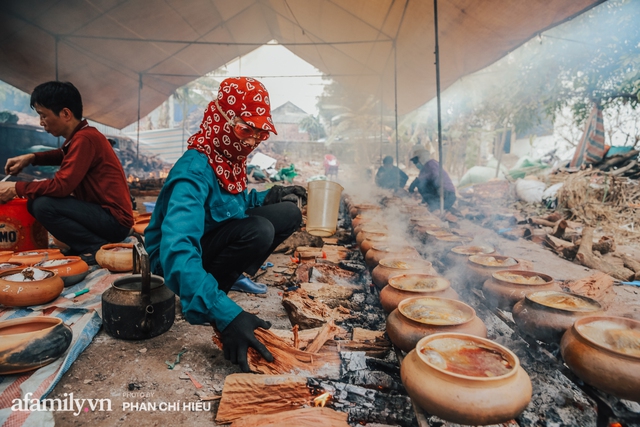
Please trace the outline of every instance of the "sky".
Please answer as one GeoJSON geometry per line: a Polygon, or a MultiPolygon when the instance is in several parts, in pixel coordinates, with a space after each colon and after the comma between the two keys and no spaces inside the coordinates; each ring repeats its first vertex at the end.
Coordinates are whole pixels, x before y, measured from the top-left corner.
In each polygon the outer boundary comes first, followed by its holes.
{"type": "Polygon", "coordinates": [[[225,77],[232,76],[248,76],[257,78],[265,85],[270,94],[272,110],[289,101],[310,114],[317,115],[316,98],[322,93],[324,85],[320,71],[281,45],[268,44],[260,47],[248,54],[229,63],[220,69],[226,69],[225,77]]]}

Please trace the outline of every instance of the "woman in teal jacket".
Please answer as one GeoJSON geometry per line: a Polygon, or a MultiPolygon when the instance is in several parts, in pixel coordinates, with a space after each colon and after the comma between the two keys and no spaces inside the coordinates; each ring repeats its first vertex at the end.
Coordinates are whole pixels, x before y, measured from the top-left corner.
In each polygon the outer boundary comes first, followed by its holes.
{"type": "Polygon", "coordinates": [[[268,92],[260,82],[252,78],[239,77],[225,79],[221,84],[217,98],[208,105],[199,132],[189,138],[187,150],[172,168],[158,197],[150,223],[145,232],[145,241],[153,272],[164,277],[166,283],[180,298],[185,319],[192,324],[211,323],[221,332],[225,358],[239,364],[243,371],[248,371],[247,348],[254,347],[267,361],[272,361],[272,354],[255,338],[254,331],[257,327],[269,328],[270,324],[252,314],[246,312],[226,295],[231,288],[260,290],[261,285],[253,283],[243,273],[253,275],[277,246],[296,230],[301,222],[301,214],[296,204],[285,201],[293,195],[306,196],[304,187],[277,187],[267,192],[247,191],[246,165],[247,157],[271,132],[276,133],[271,117],[268,92]]]}

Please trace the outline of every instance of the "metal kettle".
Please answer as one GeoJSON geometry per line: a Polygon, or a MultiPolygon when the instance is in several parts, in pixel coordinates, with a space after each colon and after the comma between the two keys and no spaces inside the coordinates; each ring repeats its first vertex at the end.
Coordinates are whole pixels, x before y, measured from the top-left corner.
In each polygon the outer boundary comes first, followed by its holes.
{"type": "Polygon", "coordinates": [[[133,274],[116,279],[110,288],[105,291],[102,296],[102,306],[103,324],[106,332],[116,338],[131,340],[145,339],[157,336],[169,330],[174,323],[175,315],[175,294],[165,285],[162,277],[150,274],[149,257],[141,242],[134,244],[133,253],[133,274]]]}

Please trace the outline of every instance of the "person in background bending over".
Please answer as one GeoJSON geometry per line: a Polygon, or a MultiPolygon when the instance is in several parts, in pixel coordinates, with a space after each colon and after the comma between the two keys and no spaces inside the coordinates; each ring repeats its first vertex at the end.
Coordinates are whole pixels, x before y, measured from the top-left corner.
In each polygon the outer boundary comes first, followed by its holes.
{"type": "Polygon", "coordinates": [[[274,359],[266,347],[255,338],[254,330],[259,327],[270,328],[269,323],[245,311],[227,296],[229,289],[263,294],[268,291],[266,285],[255,283],[242,273],[254,275],[274,249],[300,226],[303,217],[297,205],[298,198],[306,199],[306,190],[299,186],[275,186],[267,191],[247,191],[246,157],[276,130],[271,118],[269,94],[263,84],[252,78],[236,77],[223,80],[216,98],[207,106],[199,131],[188,139],[187,150],[172,168],[158,197],[149,225],[145,231],[145,241],[153,273],[163,276],[168,287],[180,297],[185,319],[192,324],[210,323],[220,332],[225,358],[239,364],[243,371],[248,372],[247,347],[254,347],[268,362],[274,359]]]}
{"type": "Polygon", "coordinates": [[[61,147],[50,151],[26,154],[8,159],[4,169],[6,174],[16,175],[29,165],[60,165],[59,169],[51,179],[34,182],[0,182],[0,202],[4,203],[17,196],[28,198],[27,209],[54,237],[69,246],[68,255],[78,255],[91,265],[95,265],[95,254],[104,244],[120,242],[129,235],[134,221],[130,194],[127,180],[121,164],[109,141],[95,128],[82,119],[83,107],[80,93],[74,85],[68,82],[51,81],[37,86],[31,95],[30,105],[39,114],[41,126],[52,135],[66,139],[61,147]]]}
{"type": "Polygon", "coordinates": [[[382,188],[395,190],[404,188],[408,178],[407,174],[401,170],[396,166],[393,165],[393,156],[386,156],[383,160],[383,165],[378,170],[375,177],[375,181],[376,185],[382,188]]]}
{"type": "MultiPolygon", "coordinates": [[[[429,152],[423,146],[414,146],[410,155],[410,159],[413,163],[420,171],[418,176],[411,184],[408,191],[412,194],[416,188],[420,194],[424,202],[427,203],[431,211],[436,211],[440,209],[440,198],[439,194],[440,188],[440,179],[439,162],[430,158],[429,152]]],[[[454,185],[446,171],[443,170],[443,175],[444,209],[448,211],[452,207],[456,200],[456,193],[454,185]]]]}

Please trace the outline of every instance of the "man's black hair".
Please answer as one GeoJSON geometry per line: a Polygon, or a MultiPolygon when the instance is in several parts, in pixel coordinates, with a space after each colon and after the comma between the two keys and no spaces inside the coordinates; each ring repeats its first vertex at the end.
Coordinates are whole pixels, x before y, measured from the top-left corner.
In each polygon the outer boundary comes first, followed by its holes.
{"type": "Polygon", "coordinates": [[[63,108],[68,108],[77,120],[82,120],[83,109],[81,96],[79,91],[72,83],[68,82],[50,81],[37,86],[31,94],[30,103],[31,108],[35,108],[36,104],[51,110],[58,116],[63,108]]]}

